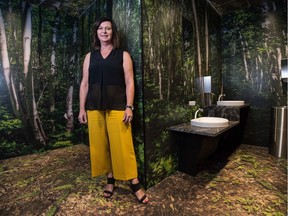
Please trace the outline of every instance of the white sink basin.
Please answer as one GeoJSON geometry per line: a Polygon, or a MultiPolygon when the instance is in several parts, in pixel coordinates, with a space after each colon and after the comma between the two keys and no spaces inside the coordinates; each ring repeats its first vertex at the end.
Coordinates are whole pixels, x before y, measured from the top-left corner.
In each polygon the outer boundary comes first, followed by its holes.
{"type": "Polygon", "coordinates": [[[192,126],[203,127],[224,127],[228,126],[228,119],[217,117],[200,117],[191,120],[191,124],[192,126]]]}
{"type": "Polygon", "coordinates": [[[245,104],[245,102],[240,100],[224,100],[222,101],[217,101],[217,106],[241,106],[245,104]]]}

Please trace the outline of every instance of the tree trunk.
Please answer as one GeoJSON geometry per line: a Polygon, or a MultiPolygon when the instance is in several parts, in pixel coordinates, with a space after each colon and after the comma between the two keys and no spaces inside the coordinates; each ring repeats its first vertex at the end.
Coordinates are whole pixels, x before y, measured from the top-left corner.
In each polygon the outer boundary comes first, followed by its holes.
{"type": "Polygon", "coordinates": [[[36,141],[42,144],[46,144],[45,140],[46,138],[44,131],[42,127],[40,119],[38,113],[35,100],[34,92],[33,73],[30,66],[31,49],[32,33],[31,7],[30,3],[25,3],[25,7],[23,16],[24,20],[23,24],[23,61],[24,65],[23,66],[25,93],[25,97],[27,109],[27,116],[29,120],[33,133],[35,141],[36,141]]]}
{"type": "Polygon", "coordinates": [[[39,21],[39,24],[38,29],[39,27],[38,34],[38,51],[37,49],[38,55],[38,64],[40,69],[41,69],[40,71],[42,72],[42,59],[41,61],[42,51],[42,25],[43,21],[42,20],[42,7],[40,6],[38,7],[39,11],[38,17],[39,21]]]}
{"type": "Polygon", "coordinates": [[[56,49],[57,37],[57,33],[59,21],[59,13],[57,10],[55,17],[55,21],[54,25],[52,29],[52,38],[51,57],[50,59],[51,63],[51,67],[50,72],[51,70],[50,77],[49,96],[49,102],[50,112],[54,112],[55,108],[55,102],[54,98],[55,96],[55,83],[56,65],[56,49]]]}
{"type": "Polygon", "coordinates": [[[74,123],[73,106],[73,92],[74,88],[73,85],[70,85],[67,92],[66,103],[66,111],[65,116],[67,120],[66,125],[66,131],[70,133],[71,132],[73,131],[74,127],[74,123]]]}
{"type": "Polygon", "coordinates": [[[162,88],[162,71],[161,64],[159,63],[157,63],[158,78],[159,92],[159,99],[161,100],[163,99],[162,88]]]}
{"type": "Polygon", "coordinates": [[[195,25],[195,33],[197,48],[197,57],[198,65],[199,83],[200,87],[201,101],[202,105],[204,105],[204,81],[202,77],[202,71],[201,56],[200,41],[200,37],[198,25],[198,20],[196,7],[195,2],[195,0],[192,0],[192,6],[193,14],[195,25]]]}
{"type": "Polygon", "coordinates": [[[243,60],[245,72],[245,77],[248,82],[250,79],[253,84],[253,80],[250,75],[249,71],[249,67],[248,63],[250,56],[250,55],[248,51],[248,44],[246,40],[242,35],[243,34],[239,33],[240,37],[241,47],[242,45],[243,60]]]}
{"type": "Polygon", "coordinates": [[[206,63],[205,74],[208,75],[209,75],[209,33],[208,18],[207,9],[207,5],[206,3],[205,12],[205,39],[206,47],[205,45],[206,53],[206,63]]]}
{"type": "Polygon", "coordinates": [[[257,77],[256,83],[258,84],[258,92],[261,93],[262,91],[263,81],[262,83],[263,77],[263,70],[262,65],[263,65],[261,56],[259,55],[258,54],[255,60],[256,64],[255,63],[256,67],[257,77]]]}
{"type": "Polygon", "coordinates": [[[75,75],[74,77],[75,72],[77,69],[78,62],[77,47],[77,33],[78,29],[77,26],[77,22],[75,21],[73,28],[73,36],[72,34],[73,40],[73,44],[74,52],[73,52],[69,61],[69,66],[70,64],[69,71],[69,75],[70,73],[68,84],[68,88],[66,100],[66,111],[65,116],[67,120],[66,124],[66,128],[67,132],[72,132],[74,128],[74,124],[73,105],[73,97],[74,85],[75,75]]]}
{"type": "Polygon", "coordinates": [[[171,2],[170,0],[170,2],[169,9],[166,14],[166,19],[169,21],[166,26],[165,31],[167,31],[167,35],[169,38],[169,39],[166,46],[167,48],[167,55],[166,62],[168,58],[168,62],[166,63],[167,67],[166,69],[167,75],[167,101],[170,101],[171,87],[171,83],[173,83],[173,79],[175,71],[175,68],[173,68],[177,65],[172,65],[173,60],[175,60],[175,58],[172,59],[171,57],[176,49],[174,43],[175,35],[175,28],[177,21],[175,14],[177,7],[173,6],[171,2]],[[170,32],[169,30],[170,28],[170,32]]]}
{"type": "Polygon", "coordinates": [[[19,118],[21,117],[21,113],[19,100],[17,96],[16,91],[15,85],[12,78],[11,74],[11,70],[10,65],[8,52],[7,45],[6,34],[5,29],[4,22],[1,9],[0,10],[0,46],[1,50],[2,64],[3,68],[4,76],[8,90],[12,107],[13,111],[15,116],[19,118]]]}

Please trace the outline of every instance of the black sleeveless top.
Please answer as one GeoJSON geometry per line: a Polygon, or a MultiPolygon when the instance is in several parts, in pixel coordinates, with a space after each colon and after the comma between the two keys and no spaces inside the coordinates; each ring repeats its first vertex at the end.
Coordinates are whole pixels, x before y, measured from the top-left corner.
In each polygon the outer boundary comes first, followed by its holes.
{"type": "Polygon", "coordinates": [[[86,110],[124,110],[126,105],[126,88],[124,75],[123,62],[123,49],[113,49],[108,56],[104,59],[101,54],[99,49],[91,52],[89,70],[89,87],[86,102],[86,110]]]}

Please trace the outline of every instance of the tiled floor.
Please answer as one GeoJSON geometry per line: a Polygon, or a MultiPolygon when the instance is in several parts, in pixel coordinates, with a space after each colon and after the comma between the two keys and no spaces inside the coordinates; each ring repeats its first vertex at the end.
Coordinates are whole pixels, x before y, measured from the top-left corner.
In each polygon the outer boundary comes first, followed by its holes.
{"type": "Polygon", "coordinates": [[[104,177],[90,178],[89,159],[89,151],[86,145],[78,145],[70,148],[55,150],[42,155],[32,155],[0,161],[0,215],[86,215],[193,215],[238,215],[287,215],[287,159],[277,159],[268,154],[267,148],[246,145],[242,145],[226,161],[215,159],[207,162],[201,171],[196,176],[190,176],[183,173],[177,172],[146,191],[150,198],[149,204],[145,205],[139,204],[131,192],[126,182],[117,182],[115,192],[111,199],[107,200],[102,197],[102,193],[105,182],[104,177]]]}

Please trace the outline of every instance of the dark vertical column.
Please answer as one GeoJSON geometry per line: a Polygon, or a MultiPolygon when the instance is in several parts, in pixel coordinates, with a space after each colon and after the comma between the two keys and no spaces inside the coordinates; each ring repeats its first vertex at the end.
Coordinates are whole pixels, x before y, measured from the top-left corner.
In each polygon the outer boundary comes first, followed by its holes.
{"type": "Polygon", "coordinates": [[[81,19],[80,24],[81,22],[81,46],[80,44],[81,48],[81,52],[83,55],[85,51],[85,47],[87,46],[84,46],[85,42],[85,36],[84,31],[85,33],[84,22],[84,16],[83,16],[79,19],[81,19]]]}
{"type": "Polygon", "coordinates": [[[112,14],[113,2],[112,0],[107,0],[106,11],[106,13],[107,17],[112,18],[112,14]]]}

